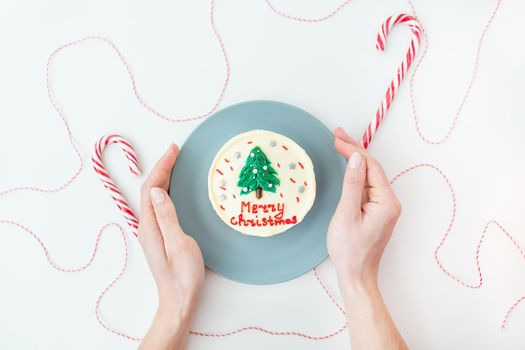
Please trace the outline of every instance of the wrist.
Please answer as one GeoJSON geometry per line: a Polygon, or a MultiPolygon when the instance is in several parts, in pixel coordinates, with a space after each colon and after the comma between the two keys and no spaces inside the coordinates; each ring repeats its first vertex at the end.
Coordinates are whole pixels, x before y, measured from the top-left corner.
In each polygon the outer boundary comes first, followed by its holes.
{"type": "Polygon", "coordinates": [[[181,288],[158,288],[158,312],[167,315],[177,316],[177,318],[183,320],[187,318],[191,318],[193,314],[197,304],[199,293],[198,289],[188,291],[181,288]]]}
{"type": "Polygon", "coordinates": [[[185,338],[189,333],[194,311],[191,309],[185,310],[167,305],[163,304],[159,304],[153,323],[154,328],[166,338],[172,338],[173,340],[185,338]]]}
{"type": "Polygon", "coordinates": [[[167,349],[182,350],[189,335],[192,316],[192,313],[188,313],[184,314],[181,310],[159,303],[159,306],[155,315],[154,320],[146,336],[141,344],[140,349],[167,349]]]}
{"type": "Polygon", "coordinates": [[[349,293],[352,295],[362,293],[368,293],[373,291],[377,289],[377,269],[373,268],[366,269],[353,270],[343,269],[336,269],[338,281],[341,290],[349,293]]]}
{"type": "Polygon", "coordinates": [[[159,304],[157,310],[156,316],[166,321],[169,321],[179,323],[191,322],[196,306],[196,300],[193,298],[182,303],[180,302],[165,301],[162,299],[159,300],[159,304]]]}
{"type": "Polygon", "coordinates": [[[179,298],[175,298],[172,296],[159,293],[159,302],[155,318],[155,323],[162,324],[166,332],[176,331],[183,334],[188,332],[194,315],[197,303],[197,296],[192,294],[185,297],[179,294],[179,298]]]}
{"type": "Polygon", "coordinates": [[[336,264],[335,267],[338,279],[339,282],[346,285],[366,285],[377,284],[378,268],[378,263],[364,263],[357,266],[352,265],[354,264],[348,264],[344,265],[340,264],[336,264]]]}
{"type": "Polygon", "coordinates": [[[377,283],[377,279],[367,276],[364,278],[350,278],[338,277],[339,286],[345,307],[350,312],[361,309],[364,307],[373,307],[374,301],[381,296],[377,283]]]}

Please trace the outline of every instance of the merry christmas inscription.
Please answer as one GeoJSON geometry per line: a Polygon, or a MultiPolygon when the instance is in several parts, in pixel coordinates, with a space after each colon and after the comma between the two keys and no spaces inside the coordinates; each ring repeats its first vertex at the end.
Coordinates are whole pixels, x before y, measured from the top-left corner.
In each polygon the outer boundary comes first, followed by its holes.
{"type": "Polygon", "coordinates": [[[293,215],[290,219],[285,217],[285,203],[257,204],[253,203],[250,201],[242,201],[240,207],[240,213],[236,216],[231,217],[230,222],[232,225],[239,226],[243,226],[262,227],[269,226],[292,225],[297,224],[297,216],[293,215]]]}

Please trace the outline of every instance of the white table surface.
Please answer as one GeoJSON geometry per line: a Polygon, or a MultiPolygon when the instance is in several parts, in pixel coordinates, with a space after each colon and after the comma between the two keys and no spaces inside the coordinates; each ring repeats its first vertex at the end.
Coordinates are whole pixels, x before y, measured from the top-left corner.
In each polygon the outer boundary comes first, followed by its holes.
{"type": "MultiPolygon", "coordinates": [[[[225,68],[209,25],[209,1],[29,1],[3,0],[0,13],[0,129],[1,189],[22,185],[54,186],[62,183],[78,166],[60,122],[48,103],[44,81],[45,62],[51,50],[65,42],[92,34],[108,37],[119,46],[134,72],[141,93],[152,106],[173,116],[206,112],[211,107],[222,83],[225,68]]],[[[525,13],[524,1],[504,0],[484,43],[477,80],[453,136],[442,146],[427,145],[418,138],[410,111],[408,84],[404,84],[370,150],[390,176],[418,162],[438,164],[450,177],[458,196],[458,219],[441,257],[449,269],[466,281],[477,282],[474,252],[484,223],[496,218],[525,246],[525,223],[523,214],[525,191],[525,124],[522,110],[525,53],[522,20],[525,13]]],[[[291,22],[273,14],[263,0],[217,0],[216,21],[231,60],[231,79],[220,108],[245,100],[266,99],[285,101],[309,111],[331,128],[341,124],[356,138],[361,135],[405,51],[409,34],[407,28],[396,28],[388,40],[386,53],[376,53],[374,40],[380,24],[389,15],[410,10],[403,0],[355,0],[326,23],[310,24],[291,22]]],[[[444,275],[433,261],[433,252],[448,222],[451,201],[443,180],[431,171],[419,171],[400,180],[394,187],[403,204],[403,214],[382,262],[380,284],[391,313],[409,345],[419,349],[520,348],[525,340],[525,303],[516,308],[505,331],[499,329],[500,322],[510,304],[525,292],[525,262],[498,229],[490,228],[481,255],[485,286],[475,291],[460,286],[444,275]]],[[[125,71],[108,47],[94,41],[65,51],[56,58],[52,71],[53,89],[87,164],[73,186],[58,194],[16,193],[0,197],[0,216],[27,224],[45,241],[54,260],[62,266],[78,266],[88,259],[96,232],[105,222],[124,221],[89,166],[92,145],[103,133],[119,132],[134,142],[146,173],[170,142],[182,143],[199,122],[172,124],[157,119],[134,99],[125,71]]],[[[122,258],[122,243],[114,229],[104,235],[95,264],[82,274],[57,273],[47,263],[39,246],[18,228],[0,226],[0,349],[134,349],[138,344],[108,333],[97,324],[93,308],[98,293],[118,271],[122,258]]],[[[431,1],[413,0],[432,43],[416,82],[416,100],[423,130],[431,137],[440,137],[448,127],[470,76],[476,44],[495,0],[431,1]]],[[[254,286],[238,284],[208,273],[193,328],[207,331],[225,331],[250,324],[322,335],[334,330],[344,321],[316,283],[312,273],[280,285],[254,286]]],[[[129,235],[130,263],[123,279],[109,294],[101,306],[104,319],[111,325],[137,337],[144,335],[156,307],[155,288],[137,241],[129,235]]],[[[346,333],[321,342],[248,332],[224,339],[190,338],[188,349],[342,349],[350,347],[346,333]]],[[[133,206],[137,207],[141,180],[131,176],[117,147],[107,151],[106,162],[133,206]]],[[[330,12],[339,1],[275,0],[275,7],[293,15],[314,16],[330,12]]],[[[321,264],[320,273],[332,290],[337,290],[331,262],[321,264]]]]}

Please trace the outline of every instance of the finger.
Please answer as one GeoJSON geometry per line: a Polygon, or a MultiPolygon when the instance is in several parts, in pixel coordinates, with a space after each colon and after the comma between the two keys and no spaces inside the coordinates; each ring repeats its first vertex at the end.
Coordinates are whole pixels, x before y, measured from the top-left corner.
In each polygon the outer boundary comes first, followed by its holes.
{"type": "MultiPolygon", "coordinates": [[[[334,136],[339,139],[345,142],[358,147],[362,149],[362,147],[350,136],[346,132],[342,127],[337,127],[334,131],[334,136]]],[[[368,200],[367,182],[365,180],[365,188],[362,192],[362,203],[366,203],[368,200]]],[[[349,156],[345,156],[346,159],[349,156]]]]}
{"type": "Polygon", "coordinates": [[[153,207],[150,200],[150,188],[156,186],[169,186],[169,180],[172,167],[176,160],[178,153],[178,147],[175,145],[171,145],[168,149],[156,164],[152,170],[148,178],[141,187],[141,206],[139,224],[139,241],[142,246],[150,267],[154,268],[165,262],[167,258],[166,254],[164,241],[159,227],[157,223],[153,207]]]}
{"type": "Polygon", "coordinates": [[[144,218],[154,219],[154,213],[150,198],[150,191],[152,187],[160,187],[167,190],[169,186],[169,182],[171,175],[171,171],[175,163],[178,156],[179,150],[177,145],[171,144],[167,151],[163,154],[151,171],[151,172],[147,179],[143,184],[141,190],[141,215],[144,211],[144,218]]]}
{"type": "Polygon", "coordinates": [[[359,146],[357,142],[345,132],[343,128],[339,127],[337,127],[334,131],[334,135],[335,137],[340,139],[355,146],[359,146]]]}
{"type": "Polygon", "coordinates": [[[161,234],[164,241],[164,245],[168,256],[174,251],[177,243],[177,238],[182,232],[178,220],[175,207],[169,196],[165,190],[158,187],[153,187],[150,192],[152,202],[157,223],[160,229],[161,234]]]}
{"type": "Polygon", "coordinates": [[[361,219],[362,195],[365,186],[366,174],[366,159],[357,151],[351,154],[348,161],[344,178],[340,204],[344,206],[352,219],[357,220],[361,219]]]}
{"type": "Polygon", "coordinates": [[[353,152],[360,151],[366,160],[367,170],[367,182],[370,187],[377,187],[386,189],[390,189],[390,184],[387,178],[381,165],[372,157],[365,151],[361,149],[361,148],[336,138],[335,143],[335,147],[338,152],[344,157],[348,159],[353,152]]]}
{"type": "Polygon", "coordinates": [[[160,187],[167,191],[168,189],[172,170],[177,158],[179,153],[179,149],[177,145],[171,144],[168,149],[157,162],[151,171],[150,175],[146,181],[150,187],[160,187]]]}
{"type": "Polygon", "coordinates": [[[162,268],[167,261],[167,257],[163,239],[159,228],[154,220],[145,219],[144,215],[141,214],[139,224],[138,235],[138,239],[150,268],[154,276],[163,269],[162,268]]]}
{"type": "Polygon", "coordinates": [[[140,243],[149,266],[154,276],[156,275],[156,272],[161,270],[162,266],[166,263],[167,259],[164,243],[160,230],[156,222],[155,215],[151,203],[149,206],[142,204],[145,202],[149,202],[149,194],[145,194],[142,190],[141,197],[141,209],[139,217],[138,239],[140,243]]]}

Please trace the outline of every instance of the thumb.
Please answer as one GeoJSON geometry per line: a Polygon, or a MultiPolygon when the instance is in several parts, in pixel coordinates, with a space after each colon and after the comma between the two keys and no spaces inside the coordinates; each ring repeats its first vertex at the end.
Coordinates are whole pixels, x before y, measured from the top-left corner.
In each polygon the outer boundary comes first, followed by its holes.
{"type": "Polygon", "coordinates": [[[165,190],[159,187],[153,187],[150,191],[150,196],[158,226],[161,232],[167,253],[174,248],[176,244],[177,235],[179,235],[181,231],[177,216],[175,207],[169,196],[165,190]]]}
{"type": "Polygon", "coordinates": [[[344,177],[340,203],[346,209],[345,211],[350,215],[352,219],[357,219],[361,217],[362,195],[364,188],[366,176],[366,160],[358,151],[354,151],[349,157],[346,170],[344,177]]]}

